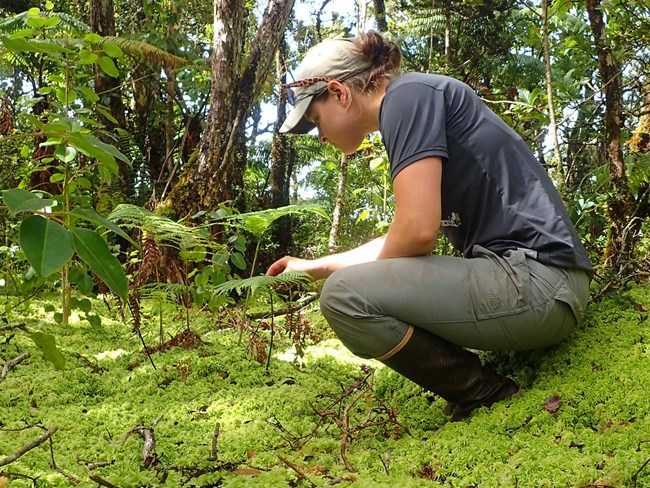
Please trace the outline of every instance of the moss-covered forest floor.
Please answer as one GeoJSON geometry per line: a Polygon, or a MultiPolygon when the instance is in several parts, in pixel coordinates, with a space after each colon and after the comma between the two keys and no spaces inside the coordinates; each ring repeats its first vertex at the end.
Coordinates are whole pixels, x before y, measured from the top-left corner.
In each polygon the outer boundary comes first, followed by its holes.
{"type": "MultiPolygon", "coordinates": [[[[189,314],[192,335],[177,336],[182,344],[151,354],[155,370],[131,327],[98,300],[94,303],[102,316],[102,325],[93,327],[86,321],[73,321],[66,327],[56,324],[43,306],[56,303],[56,297],[12,309],[10,323],[24,322],[30,330],[54,334],[67,365],[63,371],[53,368],[23,330],[0,335],[0,365],[28,351],[31,356],[11,369],[0,383],[0,462],[53,427],[59,427],[49,439],[0,469],[0,487],[51,486],[109,487],[166,486],[276,487],[291,486],[543,488],[580,487],[650,487],[650,418],[650,283],[609,295],[589,306],[584,326],[569,340],[544,352],[483,355],[485,361],[517,380],[525,389],[524,395],[480,411],[467,421],[451,424],[442,413],[444,402],[373,361],[363,361],[351,356],[328,330],[315,308],[309,315],[310,338],[301,337],[305,356],[292,355],[292,340],[282,319],[276,319],[271,364],[254,360],[249,350],[250,343],[261,361],[269,346],[269,324],[258,331],[262,340],[250,341],[250,329],[238,344],[239,330],[207,314],[189,314]]],[[[165,340],[186,330],[183,311],[168,307],[164,313],[165,340]]],[[[158,314],[153,306],[143,324],[144,341],[153,348],[159,341],[158,314]]]]}

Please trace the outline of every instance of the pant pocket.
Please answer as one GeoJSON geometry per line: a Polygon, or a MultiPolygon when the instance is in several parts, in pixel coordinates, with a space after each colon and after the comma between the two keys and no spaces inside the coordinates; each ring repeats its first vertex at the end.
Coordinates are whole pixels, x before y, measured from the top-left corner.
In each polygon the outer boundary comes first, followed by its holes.
{"type": "Polygon", "coordinates": [[[528,267],[524,251],[518,250],[509,251],[500,256],[480,246],[473,246],[473,258],[469,260],[473,305],[477,321],[519,313],[530,309],[530,279],[528,267]]]}

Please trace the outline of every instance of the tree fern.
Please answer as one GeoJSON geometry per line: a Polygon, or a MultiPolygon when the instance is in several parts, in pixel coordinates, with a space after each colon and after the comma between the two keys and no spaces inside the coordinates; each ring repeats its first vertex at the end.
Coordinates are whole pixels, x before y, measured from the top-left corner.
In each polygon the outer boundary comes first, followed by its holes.
{"type": "Polygon", "coordinates": [[[189,63],[186,59],[172,54],[148,43],[137,40],[129,39],[122,37],[107,36],[102,38],[100,44],[109,43],[119,46],[123,51],[139,61],[147,61],[155,65],[167,65],[176,68],[189,63]]]}
{"type": "Polygon", "coordinates": [[[107,216],[108,220],[119,224],[124,227],[129,229],[138,228],[155,238],[156,242],[164,244],[182,250],[197,246],[201,246],[210,247],[212,244],[209,239],[209,235],[206,230],[197,228],[191,228],[163,216],[157,215],[141,207],[128,204],[120,204],[107,216]]]}
{"type": "Polygon", "coordinates": [[[430,36],[432,30],[440,33],[444,33],[446,23],[446,19],[443,10],[439,8],[429,8],[420,10],[419,14],[412,17],[402,26],[402,31],[404,35],[412,37],[430,36]]]}
{"type": "Polygon", "coordinates": [[[233,226],[244,229],[253,234],[257,239],[261,238],[275,220],[288,215],[297,214],[313,213],[329,220],[329,217],[321,206],[310,204],[305,205],[293,205],[242,214],[236,214],[226,217],[225,221],[233,226]]]}
{"type": "MultiPolygon", "coordinates": [[[[71,33],[78,34],[83,34],[92,32],[90,26],[78,19],[68,14],[60,12],[55,12],[48,14],[48,16],[57,18],[61,21],[57,26],[57,30],[65,30],[71,33]]],[[[30,17],[26,11],[21,13],[0,21],[0,32],[9,33],[13,33],[25,28],[30,17]]]]}

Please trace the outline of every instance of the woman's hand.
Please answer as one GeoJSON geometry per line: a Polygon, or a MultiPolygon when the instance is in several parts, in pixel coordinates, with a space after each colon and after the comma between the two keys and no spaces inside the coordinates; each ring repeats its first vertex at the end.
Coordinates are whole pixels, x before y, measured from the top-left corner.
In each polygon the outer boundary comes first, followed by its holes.
{"type": "Polygon", "coordinates": [[[284,272],[297,271],[303,271],[311,274],[314,279],[317,279],[314,274],[315,268],[312,261],[298,258],[291,256],[285,256],[272,264],[268,269],[265,275],[272,276],[276,276],[284,272]]]}

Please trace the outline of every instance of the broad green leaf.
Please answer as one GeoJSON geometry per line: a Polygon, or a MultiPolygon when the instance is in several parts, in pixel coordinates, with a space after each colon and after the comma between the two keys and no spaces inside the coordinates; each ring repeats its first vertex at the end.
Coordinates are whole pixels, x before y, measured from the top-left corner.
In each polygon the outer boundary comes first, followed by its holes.
{"type": "Polygon", "coordinates": [[[31,18],[27,21],[27,25],[35,29],[39,29],[43,27],[51,27],[55,26],[59,24],[61,20],[57,17],[34,17],[36,18],[31,18]]]}
{"type": "Polygon", "coordinates": [[[123,56],[123,52],[121,48],[117,45],[112,43],[106,42],[102,43],[102,48],[107,55],[113,58],[119,58],[123,56]]]}
{"type": "Polygon", "coordinates": [[[129,159],[114,146],[110,144],[105,143],[101,141],[96,137],[91,135],[82,135],[83,139],[97,149],[107,153],[116,159],[119,159],[126,163],[130,165],[131,163],[129,159]]]}
{"type": "Polygon", "coordinates": [[[92,187],[92,183],[87,178],[82,176],[77,176],[74,180],[78,186],[82,188],[89,189],[92,187]]]}
{"type": "Polygon", "coordinates": [[[61,173],[55,173],[50,176],[50,182],[55,183],[59,183],[65,181],[66,177],[65,174],[61,173]]]}
{"type": "Polygon", "coordinates": [[[34,211],[42,209],[47,206],[54,205],[55,201],[51,199],[44,199],[32,192],[21,189],[12,189],[2,192],[3,200],[8,209],[11,216],[13,217],[22,212],[29,211],[34,211]]]}
{"type": "Polygon", "coordinates": [[[73,227],[72,232],[74,247],[78,255],[104,282],[115,294],[125,300],[128,298],[128,282],[122,266],[118,260],[110,251],[106,243],[99,234],[91,230],[73,227]]]}
{"type": "Polygon", "coordinates": [[[46,360],[50,361],[54,365],[56,369],[63,370],[65,367],[65,358],[56,345],[56,340],[54,336],[40,332],[33,332],[30,336],[35,344],[43,354],[46,360]]]}
{"type": "Polygon", "coordinates": [[[27,11],[27,13],[28,17],[31,18],[39,17],[40,15],[40,9],[35,7],[31,8],[27,11]]]}
{"type": "Polygon", "coordinates": [[[55,43],[42,41],[33,41],[35,40],[28,41],[24,39],[12,39],[5,36],[0,36],[0,42],[13,51],[21,52],[44,53],[58,53],[71,52],[71,51],[55,43]]]}
{"type": "Polygon", "coordinates": [[[93,208],[80,208],[78,207],[73,210],[72,214],[78,217],[88,221],[98,226],[102,226],[130,242],[132,244],[139,249],[140,247],[125,231],[116,224],[100,215],[93,208]]]}
{"type": "Polygon", "coordinates": [[[106,56],[101,56],[97,61],[97,63],[104,72],[110,76],[116,78],[119,76],[119,72],[114,62],[110,57],[106,56]]]}
{"type": "Polygon", "coordinates": [[[97,315],[91,314],[87,314],[85,318],[90,324],[93,327],[98,328],[96,327],[101,327],[101,317],[97,315]]]}
{"type": "Polygon", "coordinates": [[[46,277],[60,268],[72,258],[74,251],[70,234],[64,227],[50,219],[35,215],[26,218],[20,225],[19,243],[28,261],[40,276],[46,277]]]}
{"type": "Polygon", "coordinates": [[[100,35],[93,33],[89,33],[84,36],[84,38],[88,41],[92,43],[98,43],[102,41],[102,37],[100,35]]]}
{"type": "Polygon", "coordinates": [[[87,100],[93,103],[99,101],[100,98],[93,89],[83,86],[85,87],[81,87],[81,90],[87,100]]]}
{"type": "Polygon", "coordinates": [[[98,160],[113,174],[117,175],[119,171],[115,159],[112,155],[87,140],[88,135],[85,137],[80,134],[69,134],[67,137],[69,143],[79,151],[87,156],[98,160]]]}
{"type": "Polygon", "coordinates": [[[113,116],[105,107],[98,105],[96,107],[97,111],[103,115],[107,119],[111,122],[117,125],[119,125],[119,123],[113,116]]]}
{"type": "Polygon", "coordinates": [[[56,90],[56,96],[59,101],[63,104],[69,104],[73,102],[77,99],[77,92],[72,89],[67,90],[63,87],[61,87],[56,90]]]}
{"type": "Polygon", "coordinates": [[[10,38],[13,39],[17,39],[22,38],[34,36],[33,35],[37,32],[33,29],[23,29],[11,34],[10,38]]]}
{"type": "Polygon", "coordinates": [[[75,159],[77,154],[76,150],[72,147],[67,147],[60,144],[56,149],[54,154],[59,160],[65,163],[69,163],[75,159]]]}
{"type": "Polygon", "coordinates": [[[86,51],[86,52],[82,54],[80,53],[79,59],[78,63],[82,65],[91,64],[93,64],[97,62],[99,58],[99,56],[95,53],[88,51],[86,51]]]}
{"type": "Polygon", "coordinates": [[[246,265],[244,257],[241,253],[237,252],[231,255],[230,258],[233,264],[238,268],[242,270],[246,269],[246,265]]]}

